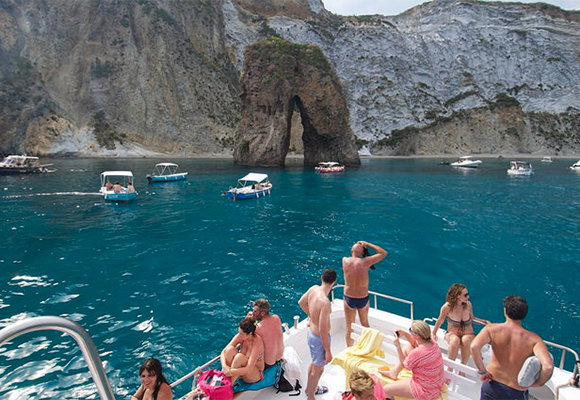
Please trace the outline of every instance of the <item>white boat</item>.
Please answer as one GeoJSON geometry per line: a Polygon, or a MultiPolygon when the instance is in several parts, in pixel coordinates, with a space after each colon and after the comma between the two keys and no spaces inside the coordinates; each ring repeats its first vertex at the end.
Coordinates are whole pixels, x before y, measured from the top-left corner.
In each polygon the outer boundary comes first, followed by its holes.
{"type": "MultiPolygon", "coordinates": [[[[90,371],[101,399],[114,400],[114,395],[99,356],[96,346],[86,330],[74,322],[61,317],[33,317],[13,323],[0,330],[0,346],[23,334],[35,331],[51,329],[67,333],[74,337],[81,349],[90,371]]],[[[378,368],[386,364],[392,366],[397,362],[397,352],[391,340],[396,329],[407,330],[415,317],[413,302],[370,291],[371,302],[369,313],[369,321],[372,328],[381,332],[383,336],[380,348],[385,353],[384,357],[376,356],[358,366],[379,376],[378,368]],[[382,310],[377,307],[378,302],[389,305],[389,309],[407,307],[409,311],[406,316],[382,310]]],[[[570,382],[577,377],[580,360],[577,353],[570,348],[545,341],[549,349],[556,351],[556,363],[552,377],[544,386],[530,389],[530,399],[539,400],[580,400],[580,388],[571,386],[570,382]],[[558,353],[560,359],[572,356],[575,362],[573,371],[563,368],[564,360],[558,366],[558,353]]],[[[321,400],[333,400],[338,393],[346,390],[346,375],[342,366],[346,352],[345,335],[345,323],[343,299],[335,296],[335,292],[344,286],[336,286],[331,294],[332,303],[331,324],[331,348],[334,358],[332,363],[326,366],[319,383],[330,388],[327,393],[315,396],[321,400]]],[[[479,398],[481,384],[478,373],[471,359],[467,366],[447,358],[447,344],[444,338],[445,333],[441,328],[438,333],[438,343],[442,350],[444,363],[446,367],[444,373],[448,383],[446,388],[448,400],[474,400],[479,398]]],[[[300,360],[301,378],[300,382],[303,388],[306,386],[309,366],[311,360],[307,341],[308,321],[295,316],[293,327],[284,324],[284,342],[286,347],[294,347],[300,360]]],[[[171,383],[172,388],[179,387],[183,393],[188,391],[203,370],[212,367],[219,368],[219,355],[203,365],[195,368],[191,372],[171,383]]],[[[276,389],[271,386],[255,391],[245,391],[235,395],[236,400],[265,400],[293,398],[290,393],[276,393],[276,389]]],[[[353,337],[357,341],[362,335],[363,327],[355,323],[353,337]]],[[[490,346],[484,346],[484,362],[488,363],[490,355],[490,346]]],[[[433,322],[436,318],[429,318],[426,322],[433,322]]]]}
{"type": "Polygon", "coordinates": [[[188,172],[183,172],[179,171],[178,165],[174,163],[159,163],[155,165],[153,173],[146,176],[149,183],[166,182],[183,180],[187,179],[188,172]]]}
{"type": "Polygon", "coordinates": [[[571,166],[570,165],[570,169],[580,169],[580,160],[578,161],[571,166]]]}
{"type": "Polygon", "coordinates": [[[518,175],[529,176],[533,174],[534,170],[531,164],[531,163],[526,162],[522,161],[511,161],[510,164],[510,168],[506,171],[510,175],[518,175]]]}
{"type": "Polygon", "coordinates": [[[32,173],[44,173],[57,171],[54,169],[46,168],[54,164],[47,164],[41,165],[38,157],[22,155],[9,155],[0,162],[0,174],[9,174],[32,173]]]}
{"type": "Polygon", "coordinates": [[[250,173],[239,179],[236,187],[230,187],[226,193],[229,198],[235,200],[240,200],[257,198],[269,195],[273,185],[269,182],[267,174],[254,173],[250,173]]]}
{"type": "Polygon", "coordinates": [[[550,156],[546,156],[542,158],[541,162],[544,163],[552,163],[553,161],[550,156]]]}
{"type": "Polygon", "coordinates": [[[130,202],[134,200],[138,193],[134,191],[133,180],[133,175],[131,171],[106,171],[100,174],[100,180],[101,186],[99,192],[106,201],[119,202],[130,202]],[[121,186],[117,191],[114,187],[117,182],[121,186]],[[128,187],[133,185],[133,189],[128,187]]]}
{"type": "Polygon", "coordinates": [[[483,162],[480,160],[474,160],[473,161],[472,156],[462,156],[456,161],[450,164],[450,165],[455,167],[472,168],[477,168],[483,162]]]}
{"type": "Polygon", "coordinates": [[[345,166],[337,162],[321,162],[315,167],[315,171],[321,173],[330,173],[341,172],[345,171],[345,166]]]}

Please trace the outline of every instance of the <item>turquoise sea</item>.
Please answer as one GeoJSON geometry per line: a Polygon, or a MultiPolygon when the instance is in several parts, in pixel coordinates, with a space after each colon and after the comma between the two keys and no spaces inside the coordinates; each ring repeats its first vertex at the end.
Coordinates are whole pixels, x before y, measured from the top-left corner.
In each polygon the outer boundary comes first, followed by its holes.
{"type": "MultiPolygon", "coordinates": [[[[336,268],[342,283],[341,259],[358,239],[382,245],[390,254],[371,273],[371,289],[414,301],[416,318],[437,317],[449,285],[457,281],[467,284],[477,317],[503,322],[502,298],[513,293],[527,298],[531,309],[523,325],[549,340],[580,350],[580,260],[580,174],[567,168],[575,161],[558,159],[548,166],[535,161],[536,174],[531,177],[510,177],[506,173],[510,160],[486,159],[479,170],[461,170],[439,165],[439,159],[415,159],[364,159],[361,168],[349,168],[342,174],[317,174],[297,159],[282,168],[250,170],[268,173],[274,186],[271,197],[233,202],[221,193],[251,169],[234,165],[231,160],[209,159],[158,160],[152,159],[71,159],[41,160],[55,163],[57,173],[28,176],[0,176],[0,327],[27,316],[62,315],[79,322],[93,337],[118,398],[126,398],[139,386],[138,367],[148,356],[161,359],[167,378],[172,382],[217,354],[233,335],[251,300],[261,297],[271,300],[272,310],[288,323],[300,311],[296,301],[310,285],[318,283],[323,268],[336,268]],[[105,203],[97,194],[100,173],[105,170],[133,170],[139,195],[133,204],[105,203]],[[160,161],[175,161],[190,174],[186,182],[149,185],[144,177],[160,161]]],[[[95,389],[78,347],[69,336],[49,331],[28,334],[0,348],[0,399],[96,399],[95,389]]],[[[175,392],[179,397],[189,390],[189,381],[175,392]]]]}

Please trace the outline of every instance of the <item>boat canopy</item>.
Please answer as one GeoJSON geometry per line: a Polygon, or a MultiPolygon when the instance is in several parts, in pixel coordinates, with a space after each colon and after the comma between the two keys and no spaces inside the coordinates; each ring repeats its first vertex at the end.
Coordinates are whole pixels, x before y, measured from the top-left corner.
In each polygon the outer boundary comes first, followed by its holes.
{"type": "Polygon", "coordinates": [[[266,174],[254,173],[250,173],[237,181],[242,182],[253,182],[260,183],[267,180],[268,179],[268,175],[266,174]]]}
{"type": "Polygon", "coordinates": [[[320,166],[331,167],[341,165],[337,162],[320,162],[319,164],[320,166]]]}
{"type": "Polygon", "coordinates": [[[123,178],[123,183],[129,182],[133,183],[133,175],[131,171],[106,171],[101,173],[101,186],[105,186],[105,184],[109,177],[114,177],[123,178]]]}
{"type": "Polygon", "coordinates": [[[9,155],[3,159],[2,163],[5,164],[22,164],[22,165],[30,163],[39,163],[39,157],[20,155],[9,155]]]}
{"type": "Polygon", "coordinates": [[[106,171],[104,172],[100,175],[104,177],[113,176],[117,176],[122,177],[120,176],[129,177],[133,177],[133,175],[131,171],[106,171]]]}
{"type": "Polygon", "coordinates": [[[519,167],[520,166],[525,167],[529,167],[530,165],[530,163],[529,162],[521,161],[511,161],[511,165],[519,167]]]}
{"type": "Polygon", "coordinates": [[[165,162],[167,163],[160,163],[156,164],[156,167],[178,167],[178,165],[174,163],[169,163],[165,162]]]}

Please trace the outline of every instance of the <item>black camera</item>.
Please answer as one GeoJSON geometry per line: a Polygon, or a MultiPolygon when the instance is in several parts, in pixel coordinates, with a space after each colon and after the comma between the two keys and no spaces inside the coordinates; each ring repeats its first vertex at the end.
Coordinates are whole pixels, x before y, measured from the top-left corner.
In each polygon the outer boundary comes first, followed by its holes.
{"type": "MultiPolygon", "coordinates": [[[[364,258],[368,256],[370,256],[370,255],[369,251],[367,247],[363,247],[363,253],[362,257],[364,258]]],[[[374,265],[372,265],[371,264],[370,269],[376,269],[374,265]]]]}

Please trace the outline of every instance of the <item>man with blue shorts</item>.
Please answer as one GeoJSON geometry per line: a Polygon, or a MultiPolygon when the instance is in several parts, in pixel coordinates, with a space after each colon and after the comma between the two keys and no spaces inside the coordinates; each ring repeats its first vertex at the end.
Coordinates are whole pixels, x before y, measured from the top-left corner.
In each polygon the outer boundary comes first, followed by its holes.
{"type": "MultiPolygon", "coordinates": [[[[480,400],[528,400],[528,385],[519,380],[518,376],[527,358],[535,354],[541,365],[539,376],[531,386],[535,387],[544,385],[550,378],[554,367],[553,360],[543,340],[537,334],[522,328],[522,319],[526,316],[528,309],[526,301],[519,296],[511,295],[505,298],[503,302],[506,322],[498,324],[487,324],[471,343],[471,353],[474,361],[479,371],[480,379],[483,383],[481,389],[480,400]],[[486,368],[483,362],[481,350],[486,343],[491,343],[492,349],[492,358],[486,368]]],[[[534,378],[529,381],[533,382],[534,378]]]]}
{"type": "Polygon", "coordinates": [[[352,329],[351,325],[355,320],[357,312],[362,326],[369,327],[368,317],[369,307],[369,269],[377,263],[387,256],[387,251],[376,245],[365,241],[358,241],[351,247],[351,257],[343,257],[342,263],[345,283],[344,292],[344,307],[346,326],[346,342],[348,347],[352,346],[354,341],[351,337],[352,329]],[[376,254],[371,256],[368,251],[369,246],[376,254]]]}
{"type": "Polygon", "coordinates": [[[332,360],[332,355],[330,345],[330,323],[331,305],[328,296],[337,279],[336,271],[332,269],[326,269],[321,276],[321,285],[314,285],[301,297],[298,303],[302,309],[308,316],[310,320],[307,340],[310,350],[312,361],[309,367],[307,385],[305,391],[309,400],[315,400],[314,395],[324,393],[329,390],[326,387],[317,385],[324,370],[325,365],[332,360]]]}

